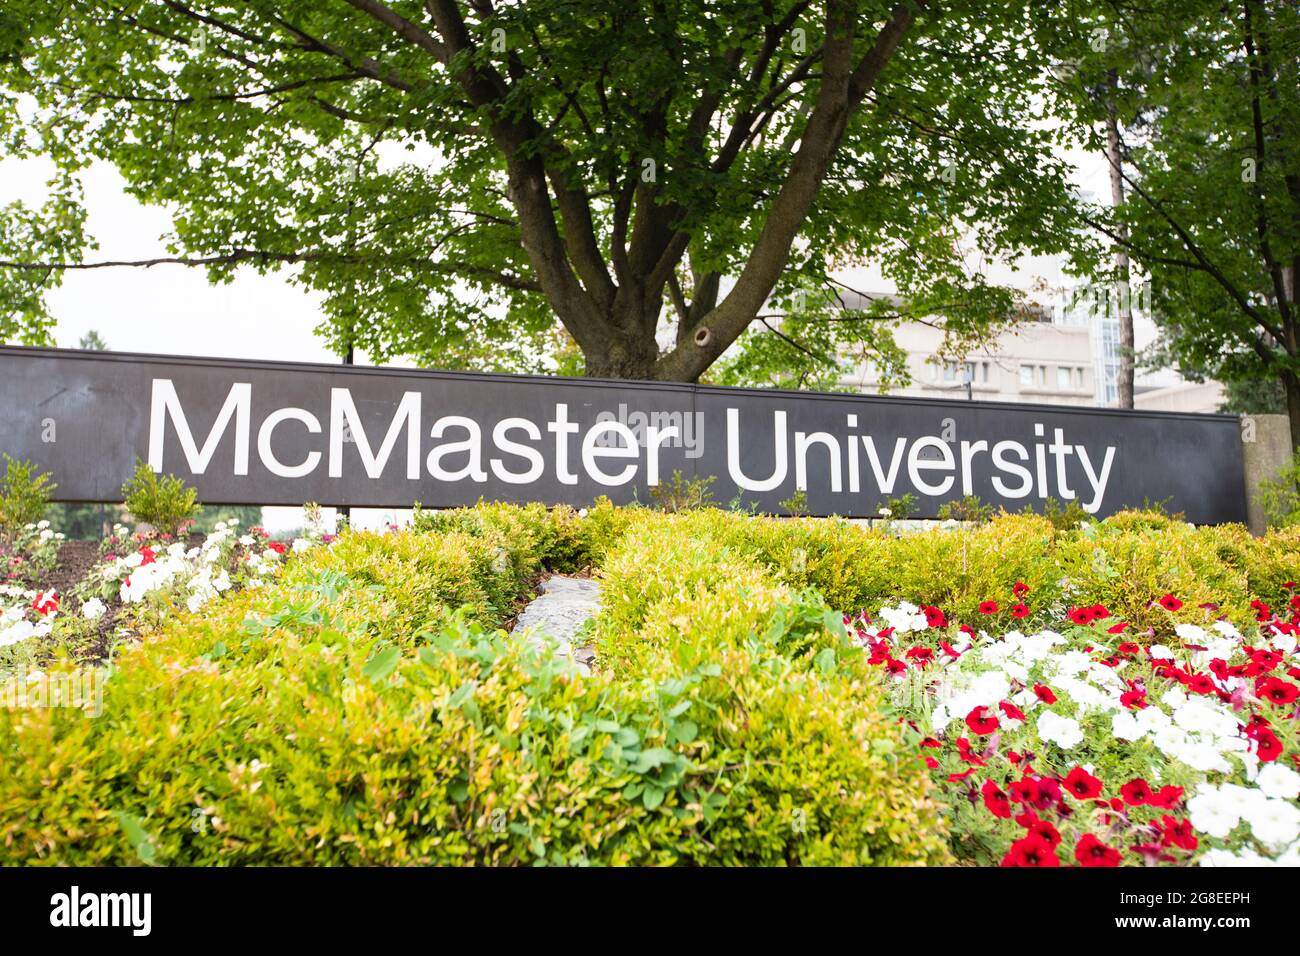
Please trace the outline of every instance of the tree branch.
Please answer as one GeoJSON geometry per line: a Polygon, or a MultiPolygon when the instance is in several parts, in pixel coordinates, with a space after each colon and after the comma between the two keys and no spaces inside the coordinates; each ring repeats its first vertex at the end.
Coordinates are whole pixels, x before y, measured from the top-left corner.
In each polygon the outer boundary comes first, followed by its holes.
{"type": "Polygon", "coordinates": [[[246,263],[271,264],[333,263],[352,264],[386,262],[410,265],[438,273],[473,276],[518,291],[541,293],[541,288],[534,281],[475,264],[431,261],[420,257],[395,257],[367,255],[363,253],[290,253],[265,250],[236,249],[229,252],[210,256],[165,256],[134,260],[104,260],[92,262],[29,262],[0,260],[0,269],[50,272],[95,270],[110,268],[149,268],[160,265],[177,265],[192,267],[246,263]]]}

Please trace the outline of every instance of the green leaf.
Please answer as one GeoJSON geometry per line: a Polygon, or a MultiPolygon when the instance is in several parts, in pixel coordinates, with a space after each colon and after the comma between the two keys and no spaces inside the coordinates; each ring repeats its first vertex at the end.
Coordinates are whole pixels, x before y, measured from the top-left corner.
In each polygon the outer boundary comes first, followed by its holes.
{"type": "Polygon", "coordinates": [[[132,848],[141,862],[151,866],[156,863],[157,851],[152,839],[145,829],[141,820],[133,815],[124,811],[118,811],[115,815],[132,848]]]}
{"type": "Polygon", "coordinates": [[[401,658],[401,648],[394,645],[375,652],[362,668],[362,674],[366,679],[376,683],[382,681],[394,672],[401,658]]]}
{"type": "Polygon", "coordinates": [[[673,735],[677,742],[681,744],[688,744],[694,741],[698,735],[698,726],[694,721],[688,720],[684,720],[679,722],[674,726],[673,735]]]}

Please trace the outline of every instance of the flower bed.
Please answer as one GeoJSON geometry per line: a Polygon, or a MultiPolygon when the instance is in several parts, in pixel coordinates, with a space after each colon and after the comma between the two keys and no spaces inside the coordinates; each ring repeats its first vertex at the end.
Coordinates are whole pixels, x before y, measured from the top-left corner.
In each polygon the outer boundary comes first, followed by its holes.
{"type": "Polygon", "coordinates": [[[58,649],[69,650],[85,662],[107,657],[112,645],[107,638],[133,635],[142,619],[156,621],[170,609],[181,605],[193,613],[224,592],[245,587],[258,587],[276,574],[288,550],[297,553],[333,539],[314,527],[290,544],[274,541],[259,527],[241,535],[235,521],[218,523],[212,533],[193,542],[177,541],[168,536],[134,535],[120,525],[100,546],[101,558],[65,593],[43,583],[42,577],[56,577],[62,535],[49,529],[48,522],[32,525],[25,539],[18,539],[24,560],[0,589],[0,677],[6,664],[32,664],[46,660],[58,649]],[[22,587],[23,579],[36,579],[37,587],[22,587]]]}
{"type": "Polygon", "coordinates": [[[875,622],[865,615],[845,620],[854,638],[895,688],[894,702],[949,803],[955,852],[976,862],[1016,866],[1116,866],[1121,864],[1300,865],[1300,740],[1295,721],[1300,678],[1294,609],[1300,607],[1300,596],[1288,596],[1286,620],[1257,600],[1258,624],[1244,634],[1209,606],[1189,608],[1174,594],[1152,601],[1166,616],[1162,623],[1138,635],[1101,605],[1071,608],[1058,626],[1028,633],[949,626],[941,609],[907,604],[882,608],[875,622]]]}

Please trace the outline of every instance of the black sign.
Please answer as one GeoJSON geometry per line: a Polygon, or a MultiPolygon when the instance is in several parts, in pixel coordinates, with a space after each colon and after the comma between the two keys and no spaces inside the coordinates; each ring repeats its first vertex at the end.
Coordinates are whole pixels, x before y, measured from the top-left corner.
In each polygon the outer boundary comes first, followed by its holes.
{"type": "Polygon", "coordinates": [[[740,389],[673,384],[225,360],[0,347],[0,450],[53,472],[60,501],[115,501],[139,458],[196,486],[203,502],[264,505],[453,506],[484,499],[586,505],[602,494],[619,503],[650,500],[649,490],[680,472],[685,478],[715,476],[710,490],[718,503],[778,513],[802,489],[809,513],[875,517],[884,501],[910,492],[918,498],[920,516],[932,517],[942,503],[969,495],[1012,510],[1074,500],[1095,516],[1159,500],[1197,524],[1245,520],[1245,489],[1238,423],[1232,416],[1131,412],[1088,408],[740,389]]]}

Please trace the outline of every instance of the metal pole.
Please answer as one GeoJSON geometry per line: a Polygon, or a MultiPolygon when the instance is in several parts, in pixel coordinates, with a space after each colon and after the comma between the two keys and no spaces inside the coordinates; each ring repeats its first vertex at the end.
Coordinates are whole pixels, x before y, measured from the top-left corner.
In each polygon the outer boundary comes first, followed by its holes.
{"type": "MultiPolygon", "coordinates": [[[[343,362],[344,365],[353,365],[355,355],[353,343],[350,336],[343,362]]],[[[337,513],[339,517],[350,522],[350,506],[345,505],[338,508],[337,513]]]]}

